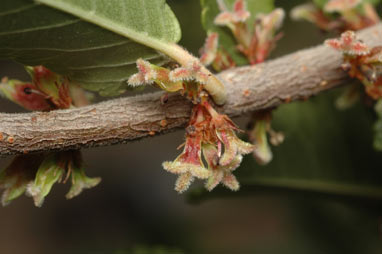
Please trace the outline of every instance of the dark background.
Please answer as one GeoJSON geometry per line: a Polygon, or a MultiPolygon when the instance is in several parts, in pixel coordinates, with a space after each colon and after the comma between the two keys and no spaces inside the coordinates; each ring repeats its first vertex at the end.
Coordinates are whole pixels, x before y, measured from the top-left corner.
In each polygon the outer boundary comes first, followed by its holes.
{"type": "MultiPolygon", "coordinates": [[[[0,253],[190,253],[259,253],[263,254],[300,253],[324,254],[333,253],[382,253],[382,243],[380,229],[380,211],[378,202],[356,201],[317,195],[309,195],[302,192],[273,191],[261,190],[250,195],[243,196],[238,193],[227,198],[212,198],[196,203],[187,202],[187,195],[180,195],[172,190],[176,177],[164,171],[160,164],[165,160],[172,160],[179,154],[175,148],[183,142],[184,133],[179,131],[163,136],[149,138],[123,145],[87,149],[83,151],[89,175],[103,177],[100,185],[90,190],[86,190],[79,196],[67,202],[64,197],[69,186],[56,184],[47,198],[42,208],[35,208],[31,199],[24,196],[13,202],[8,207],[0,208],[0,253]]],[[[201,27],[199,0],[167,0],[180,20],[183,33],[181,44],[196,54],[203,43],[205,35],[201,27]]],[[[304,22],[291,22],[288,17],[282,30],[285,34],[271,57],[280,56],[294,51],[321,43],[328,36],[321,33],[313,26],[304,22]]],[[[22,79],[28,78],[19,65],[3,61],[0,64],[0,76],[22,79]]],[[[12,103],[2,99],[0,102],[1,112],[23,112],[20,108],[12,103]]],[[[275,4],[288,10],[294,5],[303,1],[280,1],[275,4]]],[[[244,129],[248,118],[234,119],[244,129]]],[[[11,158],[0,158],[0,166],[5,167],[11,158]]]]}

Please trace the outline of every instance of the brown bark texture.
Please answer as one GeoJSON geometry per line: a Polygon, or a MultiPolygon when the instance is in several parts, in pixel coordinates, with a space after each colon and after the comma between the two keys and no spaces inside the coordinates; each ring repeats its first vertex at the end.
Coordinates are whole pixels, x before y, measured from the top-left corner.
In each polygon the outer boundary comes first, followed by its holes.
{"type": "MultiPolygon", "coordinates": [[[[170,95],[167,103],[161,104],[162,91],[153,93],[116,99],[80,108],[47,112],[37,112],[17,114],[0,113],[0,155],[5,155],[56,150],[76,149],[85,147],[110,145],[129,141],[158,134],[162,134],[186,125],[191,111],[192,104],[178,94],[170,95]]],[[[276,107],[281,104],[296,100],[306,99],[321,92],[346,83],[348,79],[346,73],[341,70],[342,57],[340,53],[323,45],[303,50],[254,66],[248,66],[236,68],[222,72],[216,76],[224,83],[228,93],[227,101],[223,107],[217,107],[219,111],[232,117],[239,116],[253,111],[276,107]]],[[[364,30],[358,34],[369,46],[382,45],[382,23],[364,30]]]]}

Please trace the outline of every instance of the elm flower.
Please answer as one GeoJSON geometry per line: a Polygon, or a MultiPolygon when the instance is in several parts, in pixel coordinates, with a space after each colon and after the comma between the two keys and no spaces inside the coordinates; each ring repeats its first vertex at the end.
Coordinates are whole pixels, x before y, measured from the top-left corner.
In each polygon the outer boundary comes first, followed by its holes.
{"type": "Polygon", "coordinates": [[[243,0],[236,0],[233,6],[233,11],[229,11],[222,0],[218,0],[218,4],[221,11],[221,13],[215,18],[214,23],[218,25],[225,25],[231,28],[233,28],[234,27],[236,23],[243,23],[250,17],[250,13],[247,11],[245,1],[243,0]]]}
{"type": "Polygon", "coordinates": [[[34,179],[27,186],[26,193],[34,199],[34,203],[37,207],[41,207],[45,198],[49,193],[55,183],[66,183],[70,176],[72,177],[72,186],[67,195],[66,196],[67,199],[71,199],[81,193],[83,189],[94,187],[100,182],[100,178],[90,178],[85,175],[82,166],[82,157],[80,151],[76,150],[66,151],[48,154],[43,160],[39,166],[34,179]]]}
{"type": "Polygon", "coordinates": [[[172,162],[165,161],[163,164],[164,169],[172,173],[180,175],[177,180],[175,190],[181,193],[188,189],[189,185],[191,184],[195,177],[201,179],[206,179],[210,176],[210,172],[204,166],[202,161],[201,146],[201,135],[192,136],[194,135],[188,135],[183,152],[172,162]]]}
{"type": "Polygon", "coordinates": [[[40,92],[34,84],[29,82],[25,82],[13,79],[3,78],[0,87],[0,94],[15,103],[24,108],[28,110],[43,111],[47,111],[51,110],[53,106],[48,100],[46,95],[40,92]]]}
{"type": "Polygon", "coordinates": [[[2,205],[5,206],[9,204],[13,200],[17,198],[25,192],[29,183],[33,181],[34,177],[43,158],[42,154],[34,154],[32,155],[21,155],[17,156],[12,160],[11,164],[1,171],[0,176],[0,187],[4,189],[1,199],[2,205]]]}
{"type": "Polygon", "coordinates": [[[237,190],[239,185],[231,172],[239,166],[243,154],[247,154],[253,151],[253,145],[240,140],[236,135],[237,128],[229,118],[216,112],[206,99],[194,106],[192,114],[187,130],[186,142],[182,154],[172,162],[164,162],[163,166],[165,170],[180,175],[176,183],[175,189],[180,193],[184,192],[195,178],[203,179],[207,179],[206,189],[212,190],[217,184],[221,182],[230,189],[237,190]],[[207,162],[207,167],[202,159],[207,162]]]}
{"type": "Polygon", "coordinates": [[[95,177],[93,178],[86,176],[83,166],[82,154],[78,151],[72,151],[72,159],[70,162],[67,167],[68,172],[70,172],[71,176],[71,183],[72,185],[69,191],[65,196],[67,199],[71,199],[77,196],[85,189],[89,189],[94,187],[100,183],[101,179],[100,177],[95,177]]]}
{"type": "Polygon", "coordinates": [[[141,86],[147,84],[151,84],[156,86],[168,92],[175,92],[183,89],[182,82],[175,82],[171,81],[169,76],[170,74],[170,70],[150,63],[140,58],[136,61],[137,67],[139,72],[131,76],[128,81],[129,85],[134,87],[141,86]]]}
{"type": "Polygon", "coordinates": [[[352,31],[347,31],[343,33],[342,33],[340,39],[329,39],[325,41],[325,44],[335,49],[343,52],[344,54],[356,56],[360,56],[369,54],[370,50],[367,46],[366,44],[361,41],[357,40],[355,33],[352,31]]]}
{"type": "Polygon", "coordinates": [[[28,184],[27,189],[27,194],[33,198],[35,206],[40,207],[42,206],[44,199],[49,193],[54,183],[60,182],[65,172],[63,165],[58,164],[58,157],[56,153],[54,153],[45,158],[41,165],[39,167],[35,177],[34,181],[28,184]]]}
{"type": "Polygon", "coordinates": [[[271,127],[271,120],[272,116],[270,111],[262,111],[256,112],[253,116],[253,126],[249,132],[249,140],[253,143],[255,147],[253,151],[253,155],[257,162],[261,165],[267,164],[272,160],[273,156],[269,143],[270,142],[272,145],[276,146],[280,144],[284,141],[284,137],[283,133],[274,131],[271,127]],[[269,142],[268,141],[268,134],[269,136],[269,142]]]}
{"type": "Polygon", "coordinates": [[[42,66],[36,66],[32,67],[30,66],[25,67],[25,68],[32,78],[32,83],[37,89],[37,93],[44,94],[54,107],[51,109],[64,109],[72,107],[72,101],[69,90],[69,80],[62,76],[57,74],[42,66]]]}
{"type": "MultiPolygon", "coordinates": [[[[277,40],[281,39],[281,34],[276,35],[276,31],[280,28],[283,22],[285,15],[284,9],[278,8],[267,14],[260,14],[256,17],[257,21],[255,27],[255,34],[252,41],[251,45],[255,46],[255,48],[251,50],[252,52],[246,54],[255,54],[256,63],[260,63],[264,61],[273,49],[277,40]]],[[[244,52],[245,52],[245,49],[240,49],[244,52]]]]}
{"type": "Polygon", "coordinates": [[[218,149],[214,146],[210,144],[205,144],[203,147],[203,154],[206,161],[208,165],[208,169],[212,172],[210,176],[206,182],[205,186],[208,191],[212,191],[219,183],[221,183],[228,188],[234,191],[238,190],[240,185],[236,178],[232,173],[240,164],[242,160],[242,155],[236,155],[234,159],[230,161],[229,164],[224,166],[219,164],[219,154],[218,149]]]}
{"type": "Polygon", "coordinates": [[[218,33],[214,32],[212,33],[210,33],[206,39],[204,46],[202,49],[202,53],[200,59],[201,63],[205,65],[206,66],[210,65],[215,59],[217,54],[218,48],[218,33]]]}
{"type": "Polygon", "coordinates": [[[222,48],[224,47],[219,47],[219,38],[218,33],[214,32],[210,33],[209,33],[204,45],[201,50],[201,53],[200,62],[206,66],[210,65],[218,72],[231,68],[235,67],[235,63],[228,53],[222,48]]]}
{"type": "Polygon", "coordinates": [[[191,81],[195,81],[200,84],[207,84],[209,77],[209,75],[202,70],[203,66],[198,59],[187,63],[187,65],[183,67],[179,67],[169,72],[169,79],[173,82],[191,81]]]}

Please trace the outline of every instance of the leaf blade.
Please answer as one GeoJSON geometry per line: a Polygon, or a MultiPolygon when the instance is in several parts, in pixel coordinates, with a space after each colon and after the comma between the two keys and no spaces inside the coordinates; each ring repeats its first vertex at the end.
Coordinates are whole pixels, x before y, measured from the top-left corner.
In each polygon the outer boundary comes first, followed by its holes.
{"type": "MultiPolygon", "coordinates": [[[[48,68],[60,74],[68,76],[89,90],[98,91],[103,95],[117,95],[127,89],[127,80],[136,70],[135,60],[140,57],[159,65],[167,60],[150,47],[142,45],[108,30],[82,20],[76,17],[49,7],[37,4],[30,0],[3,0],[0,15],[0,58],[9,58],[25,65],[44,65],[48,68]]],[[[115,0],[114,3],[123,0],[115,0]]]]}
{"type": "Polygon", "coordinates": [[[85,0],[81,1],[71,0],[36,0],[41,3],[71,14],[92,23],[138,42],[147,46],[155,48],[151,43],[152,38],[170,42],[175,42],[179,41],[181,36],[179,24],[174,15],[166,4],[164,0],[142,0],[138,1],[134,0],[113,1],[105,0],[85,0]],[[143,10],[144,15],[141,14],[143,10]],[[114,6],[117,5],[118,9],[114,6]],[[127,8],[129,7],[131,11],[127,8]],[[159,13],[162,15],[157,15],[159,13]]]}

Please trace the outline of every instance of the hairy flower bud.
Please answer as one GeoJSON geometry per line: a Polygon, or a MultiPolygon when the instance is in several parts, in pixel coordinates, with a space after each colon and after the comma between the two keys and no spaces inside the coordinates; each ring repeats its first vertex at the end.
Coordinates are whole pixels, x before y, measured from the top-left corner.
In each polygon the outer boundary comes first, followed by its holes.
{"type": "Polygon", "coordinates": [[[352,31],[347,31],[343,33],[342,33],[340,39],[329,39],[325,41],[325,44],[337,50],[341,51],[345,54],[357,56],[360,56],[369,54],[370,50],[362,41],[357,40],[355,33],[352,31]]]}
{"type": "Polygon", "coordinates": [[[44,199],[49,193],[54,183],[59,182],[64,174],[65,170],[58,162],[58,158],[57,154],[52,154],[45,159],[39,167],[34,181],[27,185],[27,194],[33,198],[35,206],[40,207],[42,206],[44,199]]]}
{"type": "Polygon", "coordinates": [[[1,200],[3,206],[7,205],[13,200],[17,198],[24,193],[26,189],[28,184],[33,181],[34,177],[43,158],[42,154],[34,154],[32,155],[21,155],[17,156],[12,160],[11,164],[1,171],[0,176],[0,187],[4,189],[1,200]]]}
{"type": "Polygon", "coordinates": [[[239,166],[243,155],[252,152],[253,148],[251,144],[242,141],[236,136],[235,132],[237,128],[229,118],[216,112],[208,102],[203,100],[200,104],[194,106],[191,118],[189,123],[185,146],[183,152],[172,162],[164,162],[163,167],[168,171],[180,175],[176,183],[175,189],[179,192],[184,192],[195,178],[207,179],[206,188],[211,191],[217,184],[221,183],[232,190],[237,190],[240,186],[231,172],[239,166]],[[206,167],[203,158],[207,165],[206,167]]]}

